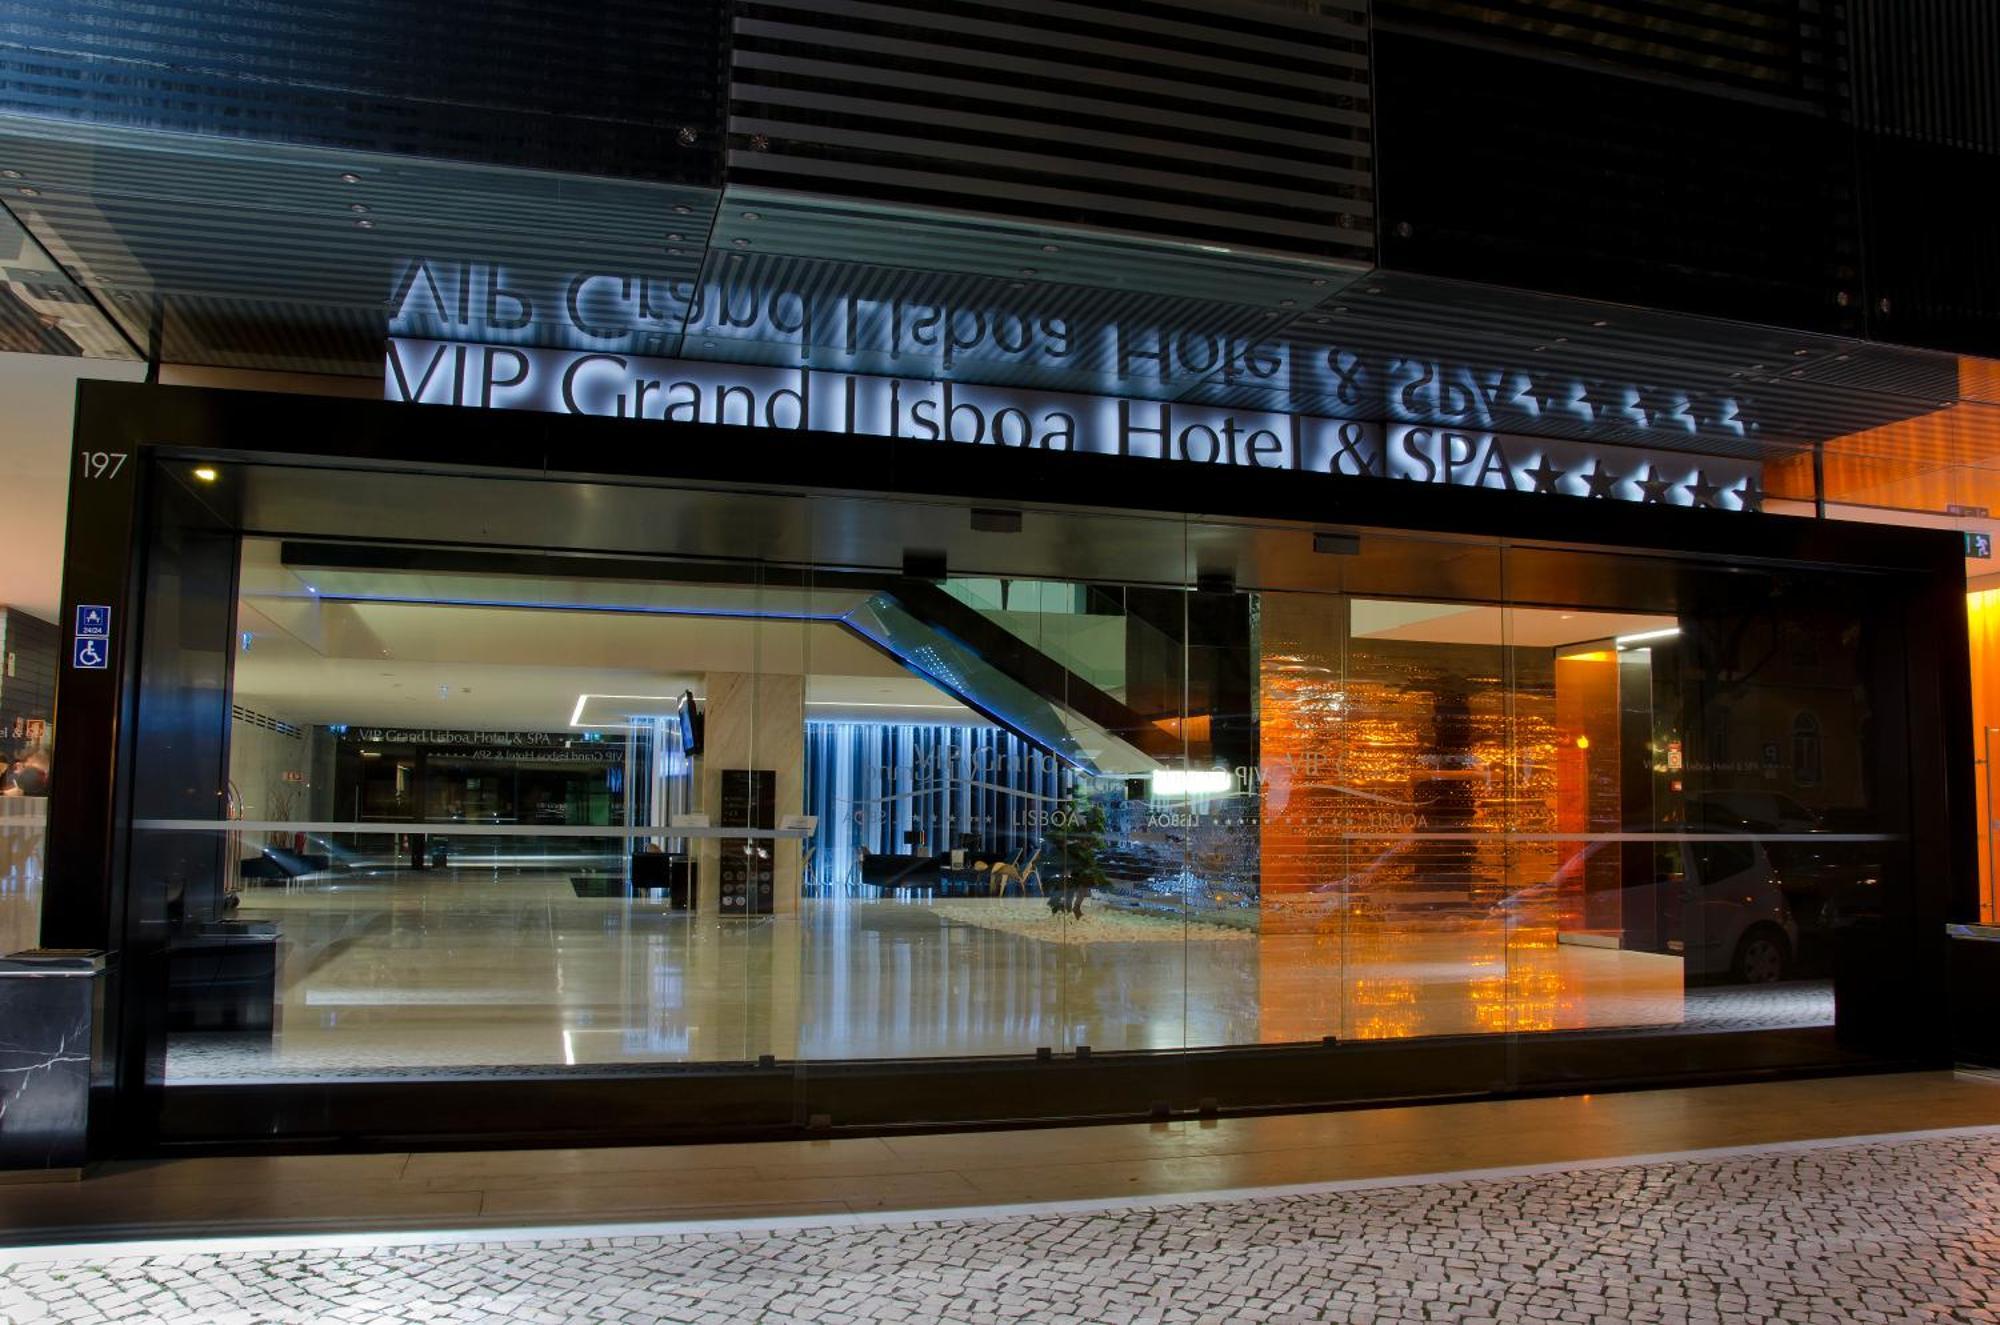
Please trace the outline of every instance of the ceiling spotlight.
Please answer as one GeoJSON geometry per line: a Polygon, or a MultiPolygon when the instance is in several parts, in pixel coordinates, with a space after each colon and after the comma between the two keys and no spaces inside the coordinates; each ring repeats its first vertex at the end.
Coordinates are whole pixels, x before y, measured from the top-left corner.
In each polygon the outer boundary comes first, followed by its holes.
{"type": "Polygon", "coordinates": [[[371,230],[375,227],[373,221],[362,217],[355,222],[356,227],[365,230],[371,230]]]}
{"type": "Polygon", "coordinates": [[[22,196],[33,197],[41,196],[40,190],[30,186],[22,186],[18,191],[22,196]]]}
{"type": "Polygon", "coordinates": [[[19,170],[9,168],[9,169],[0,170],[0,178],[13,179],[19,179],[23,177],[19,170]]]}
{"type": "Polygon", "coordinates": [[[685,215],[691,214],[692,209],[689,205],[682,203],[677,203],[673,205],[671,210],[676,214],[685,215]]]}
{"type": "Polygon", "coordinates": [[[761,214],[755,211],[745,211],[741,213],[741,218],[746,221],[754,222],[761,219],[761,214]]]}
{"type": "Polygon", "coordinates": [[[370,209],[367,204],[357,202],[349,205],[351,212],[358,213],[367,213],[370,209]]]}
{"type": "Polygon", "coordinates": [[[1032,277],[1038,274],[1037,269],[1030,267],[1023,267],[1018,270],[1022,276],[1032,277]]]}
{"type": "Polygon", "coordinates": [[[218,471],[212,467],[202,466],[191,471],[196,479],[205,483],[211,483],[216,481],[218,477],[218,471]]]}
{"type": "Polygon", "coordinates": [[[339,181],[345,184],[358,184],[360,181],[360,176],[353,173],[343,173],[338,177],[339,181]]]}
{"type": "Polygon", "coordinates": [[[1593,321],[1591,325],[1597,328],[1604,328],[1609,326],[1608,320],[1601,319],[1593,321]]]}
{"type": "Polygon", "coordinates": [[[737,237],[731,241],[733,246],[740,249],[749,247],[750,241],[746,238],[737,237]]]}
{"type": "Polygon", "coordinates": [[[1794,357],[1806,357],[1810,353],[1809,349],[1803,348],[1793,350],[1794,357]]]}
{"type": "Polygon", "coordinates": [[[1051,243],[1046,243],[1041,246],[1041,250],[1046,253],[1055,253],[1060,251],[1059,245],[1051,243]]]}

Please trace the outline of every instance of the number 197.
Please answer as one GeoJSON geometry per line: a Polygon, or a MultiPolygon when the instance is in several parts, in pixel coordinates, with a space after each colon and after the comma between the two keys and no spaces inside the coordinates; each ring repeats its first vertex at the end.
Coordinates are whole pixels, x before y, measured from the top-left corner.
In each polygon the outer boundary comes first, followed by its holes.
{"type": "Polygon", "coordinates": [[[128,454],[102,451],[86,451],[79,454],[83,477],[87,479],[102,479],[115,478],[128,458],[128,454]]]}

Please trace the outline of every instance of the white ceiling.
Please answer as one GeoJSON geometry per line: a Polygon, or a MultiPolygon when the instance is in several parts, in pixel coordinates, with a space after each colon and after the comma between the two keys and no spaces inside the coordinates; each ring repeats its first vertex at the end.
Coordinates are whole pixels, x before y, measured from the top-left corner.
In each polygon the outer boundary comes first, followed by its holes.
{"type": "Polygon", "coordinates": [[[1679,623],[1675,617],[1651,614],[1468,605],[1400,600],[1352,599],[1351,604],[1351,632],[1354,638],[1536,648],[1553,648],[1674,627],[1679,623]]]}
{"type": "MultiPolygon", "coordinates": [[[[683,690],[702,695],[712,671],[806,675],[809,712],[813,717],[983,723],[976,714],[832,622],[533,607],[332,600],[308,589],[306,580],[278,562],[275,542],[246,541],[235,691],[237,704],[295,723],[391,724],[465,729],[562,730],[570,726],[581,696],[594,696],[581,718],[590,724],[611,723],[633,714],[670,712],[683,690]]],[[[612,602],[661,587],[609,584],[599,596],[612,602]]],[[[370,572],[375,588],[396,597],[395,572],[370,572]]]]}

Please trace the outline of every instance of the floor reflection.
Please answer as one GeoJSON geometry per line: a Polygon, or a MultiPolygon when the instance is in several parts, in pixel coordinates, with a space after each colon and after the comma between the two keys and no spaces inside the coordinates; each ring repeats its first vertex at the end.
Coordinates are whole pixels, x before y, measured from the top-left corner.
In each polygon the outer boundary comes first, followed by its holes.
{"type": "MultiPolygon", "coordinates": [[[[1252,929],[1106,914],[1050,929],[1033,902],[812,901],[800,916],[745,921],[698,918],[619,900],[577,898],[564,877],[497,880],[470,872],[246,892],[242,917],[276,922],[283,934],[276,1029],[269,1039],[185,1034],[173,1042],[169,1078],[197,1079],[390,1069],[576,1066],[777,1059],[853,1059],[1129,1050],[1610,1026],[1676,1026],[1692,1016],[1678,958],[1557,942],[1554,926],[1444,925],[1351,916],[1252,929]]],[[[1830,996],[1771,1004],[1791,1025],[1831,1016],[1830,996]]]]}

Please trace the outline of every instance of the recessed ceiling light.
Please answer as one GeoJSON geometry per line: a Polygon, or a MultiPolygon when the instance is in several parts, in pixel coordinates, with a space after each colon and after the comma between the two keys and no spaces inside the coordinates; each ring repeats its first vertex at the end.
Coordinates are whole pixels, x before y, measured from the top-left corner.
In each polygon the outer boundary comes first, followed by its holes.
{"type": "Polygon", "coordinates": [[[360,183],[360,176],[351,172],[349,173],[343,173],[338,177],[340,182],[351,185],[360,183]]]}
{"type": "Polygon", "coordinates": [[[1604,328],[1609,326],[1608,320],[1599,319],[1592,322],[1591,326],[1598,328],[1604,328]]]}
{"type": "Polygon", "coordinates": [[[23,186],[18,191],[22,196],[35,197],[41,196],[41,191],[31,186],[23,186]]]}
{"type": "Polygon", "coordinates": [[[356,227],[365,230],[371,230],[375,227],[373,221],[362,217],[355,222],[356,227]]]}
{"type": "Polygon", "coordinates": [[[1325,278],[1313,278],[1309,283],[1315,287],[1324,287],[1327,283],[1325,278]]]}
{"type": "Polygon", "coordinates": [[[1041,246],[1041,250],[1046,253],[1056,253],[1061,250],[1058,245],[1051,243],[1046,243],[1041,246]]]}
{"type": "Polygon", "coordinates": [[[665,236],[666,240],[671,243],[679,243],[682,239],[682,235],[676,231],[675,233],[670,233],[665,236]]]}
{"type": "Polygon", "coordinates": [[[746,221],[754,222],[761,219],[761,214],[755,211],[745,211],[741,213],[741,218],[746,221]]]}
{"type": "Polygon", "coordinates": [[[23,177],[19,170],[8,168],[10,169],[0,170],[0,178],[15,179],[19,179],[23,177]]]}
{"type": "Polygon", "coordinates": [[[1809,349],[1803,348],[1793,350],[1794,357],[1806,357],[1810,353],[1809,349]]]}
{"type": "Polygon", "coordinates": [[[677,214],[684,215],[691,214],[691,207],[683,203],[677,203],[672,206],[672,211],[677,214]]]}
{"type": "Polygon", "coordinates": [[[1038,274],[1038,270],[1031,267],[1024,267],[1019,270],[1021,275],[1025,276],[1032,277],[1038,274]]]}
{"type": "Polygon", "coordinates": [[[212,483],[218,479],[218,471],[211,467],[202,466],[197,468],[192,471],[194,477],[199,481],[212,483]]]}
{"type": "Polygon", "coordinates": [[[357,202],[349,205],[351,212],[358,213],[367,213],[370,209],[367,204],[357,202]]]}
{"type": "Polygon", "coordinates": [[[750,241],[746,238],[738,237],[731,241],[733,246],[740,249],[749,247],[750,241]]]}

